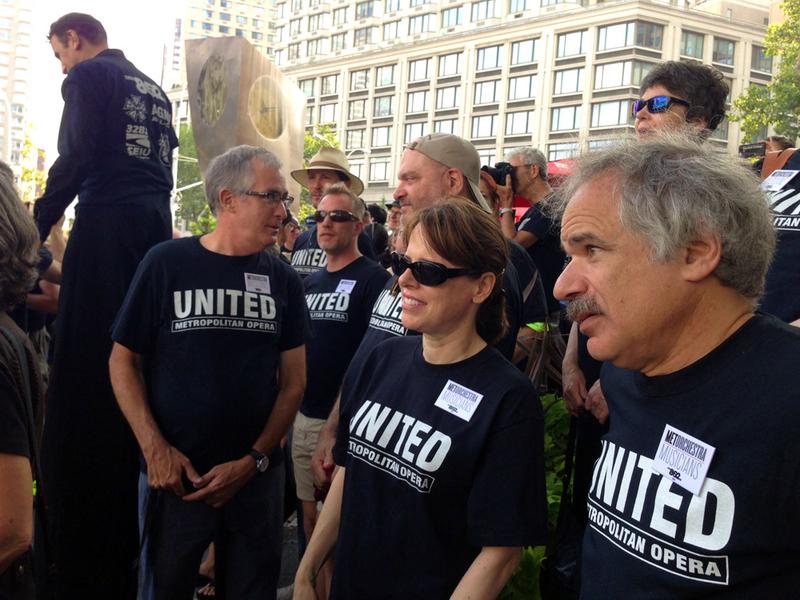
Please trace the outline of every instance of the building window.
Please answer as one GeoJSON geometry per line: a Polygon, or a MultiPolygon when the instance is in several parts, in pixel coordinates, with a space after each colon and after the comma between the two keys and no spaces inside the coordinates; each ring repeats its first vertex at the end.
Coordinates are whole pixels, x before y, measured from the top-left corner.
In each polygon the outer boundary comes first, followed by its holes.
{"type": "Polygon", "coordinates": [[[347,131],[346,138],[346,147],[349,149],[359,149],[364,147],[364,141],[365,129],[352,129],[347,131]]]}
{"type": "Polygon", "coordinates": [[[370,181],[388,181],[389,177],[389,160],[372,160],[370,163],[370,173],[369,177],[370,181]]]}
{"type": "Polygon", "coordinates": [[[374,98],[373,115],[375,117],[382,117],[391,116],[393,113],[393,100],[394,96],[383,96],[374,98]]]}
{"type": "Polygon", "coordinates": [[[424,59],[409,61],[409,82],[418,81],[423,81],[429,79],[429,71],[430,59],[424,59]]]}
{"type": "Polygon", "coordinates": [[[459,6],[446,9],[442,12],[442,27],[445,28],[457,26],[463,24],[463,6],[459,6]]]}
{"type": "Polygon", "coordinates": [[[347,36],[346,32],[332,35],[331,38],[331,46],[332,50],[341,50],[346,49],[347,45],[346,36],[347,36]]]}
{"type": "Polygon", "coordinates": [[[473,22],[490,18],[495,17],[495,0],[480,0],[476,2],[473,2],[471,6],[471,21],[473,22]]]}
{"type": "Polygon", "coordinates": [[[418,6],[426,5],[431,3],[431,0],[410,0],[409,4],[411,8],[418,6]]]}
{"type": "Polygon", "coordinates": [[[535,97],[535,89],[537,77],[536,75],[528,75],[509,78],[509,91],[508,100],[510,101],[531,98],[535,97]]]}
{"type": "Polygon", "coordinates": [[[353,91],[367,89],[369,84],[369,69],[363,69],[365,70],[352,71],[350,75],[350,90],[353,91]]]}
{"type": "Polygon", "coordinates": [[[527,134],[531,133],[533,129],[533,111],[523,111],[521,112],[517,112],[507,113],[506,118],[506,130],[505,132],[506,136],[527,134]]]}
{"type": "Polygon", "coordinates": [[[580,123],[582,116],[582,112],[580,104],[575,106],[569,106],[554,108],[552,110],[551,131],[561,131],[577,129],[580,127],[580,123]]]}
{"type": "Polygon", "coordinates": [[[440,88],[436,90],[436,109],[442,109],[455,108],[458,104],[459,86],[449,86],[451,87],[440,88]]]}
{"type": "Polygon", "coordinates": [[[503,61],[503,46],[490,46],[492,47],[479,48],[477,54],[477,69],[482,70],[491,69],[500,67],[503,61]]]}
{"type": "Polygon", "coordinates": [[[225,33],[225,34],[229,33],[230,29],[228,26],[219,25],[218,27],[219,33],[225,33]]]}
{"type": "Polygon", "coordinates": [[[384,0],[384,14],[389,13],[397,11],[401,9],[401,0],[384,0]]]}
{"type": "Polygon", "coordinates": [[[576,93],[583,91],[584,83],[584,67],[559,71],[555,72],[555,78],[554,95],[576,93]]]}
{"type": "Polygon", "coordinates": [[[636,46],[660,50],[662,48],[663,32],[663,25],[645,22],[636,22],[636,38],[635,42],[636,46]]]}
{"type": "Polygon", "coordinates": [[[302,0],[291,0],[291,8],[292,12],[297,12],[302,10],[303,6],[302,0]]]}
{"type": "Polygon", "coordinates": [[[387,65],[376,68],[376,85],[381,86],[394,85],[395,65],[387,65]]]}
{"type": "Polygon", "coordinates": [[[495,164],[496,160],[496,151],[493,147],[488,149],[478,149],[479,160],[481,164],[490,165],[495,164]]]}
{"type": "Polygon", "coordinates": [[[347,19],[347,7],[343,7],[333,10],[333,25],[342,25],[346,23],[347,19]]]}
{"type": "Polygon", "coordinates": [[[753,70],[767,73],[771,73],[772,69],[772,57],[765,55],[765,47],[754,45],[752,46],[751,69],[753,70]]]}
{"type": "Polygon", "coordinates": [[[288,49],[288,59],[293,60],[298,59],[300,55],[300,43],[295,43],[293,44],[289,44],[288,49]]]}
{"type": "Polygon", "coordinates": [[[251,39],[255,40],[256,41],[260,41],[263,39],[263,35],[261,32],[257,32],[253,31],[255,32],[251,32],[251,39]]]}
{"type": "Polygon", "coordinates": [[[633,85],[638,86],[643,78],[655,64],[638,61],[621,61],[623,62],[609,63],[595,66],[595,80],[594,89],[603,89],[633,85]]]}
{"type": "Polygon", "coordinates": [[[712,62],[720,64],[733,65],[734,63],[735,41],[715,37],[713,47],[712,62]]]}
{"type": "Polygon", "coordinates": [[[301,23],[302,19],[294,19],[289,22],[289,29],[290,35],[299,35],[301,28],[301,23]]]}
{"type": "Polygon", "coordinates": [[[531,6],[533,0],[510,0],[509,12],[513,13],[522,12],[528,10],[531,6]]]}
{"type": "MultiPolygon", "coordinates": [[[[317,39],[309,40],[307,46],[307,56],[315,56],[327,54],[329,51],[327,38],[319,38],[317,39]]],[[[322,94],[326,93],[324,90],[324,78],[323,80],[323,89],[322,94]]]]}
{"type": "Polygon", "coordinates": [[[598,30],[598,51],[608,50],[634,46],[639,46],[657,49],[661,49],[662,43],[663,26],[645,22],[628,22],[602,27],[598,30]]]}
{"type": "Polygon", "coordinates": [[[548,144],[548,160],[551,161],[563,160],[568,159],[574,156],[578,153],[578,143],[557,143],[557,144],[548,144]]]}
{"type": "Polygon", "coordinates": [[[417,34],[430,31],[432,30],[433,21],[430,14],[426,14],[409,17],[409,27],[408,31],[409,35],[417,34]]]}
{"type": "Polygon", "coordinates": [[[364,2],[360,2],[356,4],[356,18],[359,19],[365,18],[373,16],[374,10],[374,0],[369,0],[364,2]]]}
{"type": "Polygon", "coordinates": [[[381,127],[372,127],[372,147],[381,146],[391,146],[391,134],[392,126],[383,126],[381,127]]]}
{"type": "Polygon", "coordinates": [[[399,26],[401,21],[397,20],[398,21],[393,21],[383,24],[383,41],[390,41],[399,38],[399,26]]]}
{"type": "Polygon", "coordinates": [[[416,139],[427,135],[428,131],[427,122],[421,122],[419,123],[410,123],[405,125],[404,136],[404,143],[408,144],[416,139]]]}
{"type": "Polygon", "coordinates": [[[475,84],[475,90],[474,103],[475,105],[495,103],[497,100],[497,92],[499,80],[491,80],[493,81],[480,82],[475,84]]]}
{"type": "Polygon", "coordinates": [[[481,138],[496,137],[497,133],[496,128],[497,115],[483,115],[481,116],[472,117],[472,127],[471,134],[472,138],[481,138]]]}
{"type": "Polygon", "coordinates": [[[259,29],[263,27],[263,21],[259,19],[253,17],[252,22],[252,27],[255,28],[259,28],[259,29]]]}
{"type": "Polygon", "coordinates": [[[719,124],[715,130],[711,133],[710,138],[727,142],[728,141],[729,127],[729,121],[726,119],[719,124]]]}
{"type": "Polygon", "coordinates": [[[420,91],[416,92],[407,93],[407,112],[409,113],[422,112],[428,110],[428,91],[420,91]]]}
{"type": "Polygon", "coordinates": [[[319,112],[319,124],[331,123],[335,124],[338,120],[338,103],[331,103],[329,104],[324,104],[320,105],[319,112]]]}
{"type": "Polygon", "coordinates": [[[334,74],[333,75],[323,76],[321,79],[321,95],[332,94],[336,94],[338,91],[338,75],[334,74]]]}
{"type": "Polygon", "coordinates": [[[284,19],[286,16],[286,3],[282,3],[277,5],[277,18],[280,19],[284,19]]]}
{"type": "Polygon", "coordinates": [[[371,26],[358,29],[355,30],[354,35],[354,47],[360,47],[367,44],[373,43],[375,40],[377,30],[377,26],[371,26]]]}
{"type": "Polygon", "coordinates": [[[538,59],[538,46],[536,38],[535,39],[513,42],[511,46],[511,65],[526,64],[536,62],[538,59]]]}
{"type": "Polygon", "coordinates": [[[358,100],[353,100],[349,102],[348,107],[348,118],[352,120],[361,119],[365,118],[365,114],[366,100],[362,99],[358,100]]]}
{"type": "Polygon", "coordinates": [[[558,35],[557,44],[557,58],[581,55],[586,53],[586,46],[587,30],[581,30],[558,35]]]}
{"type": "Polygon", "coordinates": [[[249,23],[247,17],[243,16],[237,16],[236,19],[238,25],[242,25],[245,26],[249,23]]]}
{"type": "Polygon", "coordinates": [[[434,121],[434,131],[438,133],[445,133],[454,135],[458,135],[457,127],[457,123],[456,119],[445,119],[441,120],[434,121]]]}
{"type": "Polygon", "coordinates": [[[440,56],[438,60],[438,77],[444,77],[451,76],[460,74],[461,70],[461,63],[462,53],[457,53],[440,56]]]}
{"type": "Polygon", "coordinates": [[[212,31],[213,27],[214,26],[210,23],[203,23],[202,25],[202,29],[205,31],[212,31]]]}
{"type": "Polygon", "coordinates": [[[592,104],[591,127],[603,127],[624,125],[628,123],[630,111],[630,103],[627,101],[612,101],[592,104]]]}
{"type": "Polygon", "coordinates": [[[309,16],[309,21],[308,28],[309,32],[315,33],[322,29],[328,29],[328,17],[327,13],[319,13],[314,15],[309,16]]]}
{"type": "Polygon", "coordinates": [[[681,37],[681,46],[680,55],[695,58],[702,60],[703,56],[704,36],[705,35],[683,30],[681,37]]]}

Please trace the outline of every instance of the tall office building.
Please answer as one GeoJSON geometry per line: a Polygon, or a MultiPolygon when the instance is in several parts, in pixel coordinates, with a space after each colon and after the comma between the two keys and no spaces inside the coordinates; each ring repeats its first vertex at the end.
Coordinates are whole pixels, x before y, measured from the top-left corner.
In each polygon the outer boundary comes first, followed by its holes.
{"type": "MultiPolygon", "coordinates": [[[[751,85],[764,85],[770,80],[771,60],[764,55],[763,41],[769,16],[769,0],[711,0],[692,2],[633,0],[572,2],[560,0],[277,0],[278,23],[275,32],[275,60],[284,73],[295,79],[307,97],[306,124],[333,123],[354,171],[368,184],[365,199],[376,201],[391,191],[403,144],[429,132],[450,132],[473,141],[485,165],[500,160],[506,151],[520,145],[536,145],[553,161],[570,157],[585,147],[594,148],[632,131],[631,102],[638,94],[638,84],[653,65],[666,60],[699,61],[713,65],[723,73],[731,87],[730,101],[751,85]]],[[[740,140],[739,125],[725,121],[712,136],[710,143],[733,154],[740,140]]]]}
{"type": "Polygon", "coordinates": [[[31,53],[32,10],[29,3],[22,0],[2,0],[0,4],[0,159],[9,164],[18,176],[24,159],[28,162],[35,168],[37,161],[37,154],[35,148],[26,159],[22,157],[27,127],[28,96],[31,73],[31,53]]]}

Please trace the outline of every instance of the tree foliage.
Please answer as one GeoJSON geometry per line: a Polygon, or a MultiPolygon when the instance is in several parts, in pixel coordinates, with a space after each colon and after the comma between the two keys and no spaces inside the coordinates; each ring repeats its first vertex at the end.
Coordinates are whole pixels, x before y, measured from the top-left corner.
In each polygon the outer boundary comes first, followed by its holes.
{"type": "MultiPolygon", "coordinates": [[[[182,221],[187,229],[197,236],[207,233],[215,227],[215,220],[208,206],[203,186],[200,185],[178,192],[176,217],[182,221]]],[[[177,176],[177,189],[202,181],[202,176],[197,159],[197,151],[192,129],[189,124],[183,123],[179,131],[179,154],[177,176]]]]}
{"type": "Polygon", "coordinates": [[[34,202],[37,196],[41,194],[44,189],[46,181],[46,172],[38,169],[39,150],[35,148],[28,132],[26,132],[21,151],[21,169],[19,181],[20,195],[23,202],[27,204],[34,202]]]}
{"type": "Polygon", "coordinates": [[[739,121],[746,136],[752,138],[759,130],[768,125],[772,125],[777,133],[793,140],[800,136],[800,0],[785,0],[781,6],[786,18],[782,23],[770,25],[765,40],[765,54],[778,59],[778,67],[767,87],[752,85],[733,103],[733,112],[730,116],[732,121],[739,121]]]}

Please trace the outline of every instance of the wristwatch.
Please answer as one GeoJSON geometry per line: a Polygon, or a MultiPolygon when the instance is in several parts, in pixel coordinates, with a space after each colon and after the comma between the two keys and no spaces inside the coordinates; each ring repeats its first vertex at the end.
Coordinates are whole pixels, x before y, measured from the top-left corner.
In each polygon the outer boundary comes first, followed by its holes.
{"type": "Polygon", "coordinates": [[[501,217],[506,213],[513,213],[515,212],[514,208],[509,207],[499,208],[499,216],[501,217]]]}
{"type": "Polygon", "coordinates": [[[261,473],[265,472],[269,465],[269,460],[268,456],[264,454],[253,449],[247,453],[255,460],[255,462],[257,471],[261,473]]]}

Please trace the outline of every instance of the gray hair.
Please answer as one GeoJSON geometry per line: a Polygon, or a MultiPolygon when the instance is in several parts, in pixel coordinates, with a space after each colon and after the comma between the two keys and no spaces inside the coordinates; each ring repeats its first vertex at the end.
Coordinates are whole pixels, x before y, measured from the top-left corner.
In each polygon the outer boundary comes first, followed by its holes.
{"type": "Polygon", "coordinates": [[[719,238],[721,243],[721,260],[714,273],[721,282],[755,303],[763,293],[766,274],[775,248],[776,236],[767,202],[757,179],[741,161],[706,147],[695,138],[675,133],[659,135],[645,141],[630,140],[587,154],[578,160],[575,173],[567,179],[555,204],[549,210],[561,214],[577,191],[600,176],[610,173],[614,176],[614,193],[619,200],[619,216],[623,226],[650,246],[653,261],[665,262],[676,257],[680,250],[704,235],[710,234],[719,238]]]}
{"type": "Polygon", "coordinates": [[[4,171],[0,176],[0,311],[5,311],[24,300],[27,292],[31,290],[37,278],[36,267],[38,263],[39,234],[33,219],[20,199],[11,180],[4,171]]]}
{"type": "Polygon", "coordinates": [[[363,200],[353,193],[349,186],[342,182],[338,182],[328,185],[324,190],[323,197],[330,195],[344,196],[349,198],[351,203],[351,208],[350,212],[360,221],[362,220],[366,211],[366,206],[363,200]]]}
{"type": "Polygon", "coordinates": [[[506,153],[506,161],[510,161],[514,156],[520,156],[524,165],[535,165],[539,167],[539,177],[545,181],[547,178],[547,159],[541,151],[535,148],[527,146],[523,146],[512,149],[506,153]]]}
{"type": "Polygon", "coordinates": [[[242,145],[231,148],[212,160],[205,175],[205,191],[208,204],[214,215],[218,215],[220,193],[224,190],[241,192],[249,189],[253,183],[255,176],[252,166],[252,161],[256,160],[267,166],[279,171],[282,167],[280,160],[271,152],[261,147],[242,145]]]}

